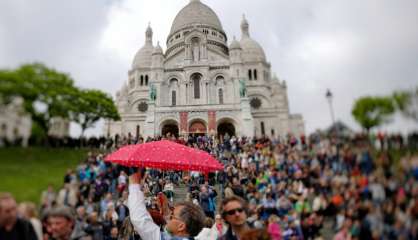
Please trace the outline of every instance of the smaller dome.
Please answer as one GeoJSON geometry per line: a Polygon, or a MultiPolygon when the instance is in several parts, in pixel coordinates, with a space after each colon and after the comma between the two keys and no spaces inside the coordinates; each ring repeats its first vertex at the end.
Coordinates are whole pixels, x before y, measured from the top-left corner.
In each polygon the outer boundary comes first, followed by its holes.
{"type": "Polygon", "coordinates": [[[231,43],[229,48],[231,49],[229,50],[240,49],[241,49],[241,45],[240,44],[236,39],[234,35],[233,41],[231,43]]]}
{"type": "Polygon", "coordinates": [[[151,66],[152,60],[152,54],[154,50],[154,47],[151,45],[145,45],[136,53],[132,66],[133,69],[138,68],[146,68],[151,66]]]}
{"type": "Polygon", "coordinates": [[[157,44],[153,51],[152,55],[163,55],[163,51],[160,45],[159,46],[159,42],[157,42],[157,44]]]}
{"type": "Polygon", "coordinates": [[[151,67],[152,61],[152,54],[154,50],[154,48],[152,42],[152,40],[153,32],[149,24],[145,33],[146,39],[145,44],[136,54],[133,61],[132,67],[133,69],[140,68],[146,68],[151,67]]]}
{"type": "Polygon", "coordinates": [[[263,49],[258,42],[248,37],[249,38],[243,38],[240,43],[243,50],[242,56],[245,62],[246,61],[266,61],[266,57],[265,53],[263,49]]]}
{"type": "Polygon", "coordinates": [[[242,56],[244,61],[249,62],[260,62],[260,61],[264,62],[266,61],[266,57],[265,53],[263,49],[258,42],[254,40],[250,37],[249,28],[249,24],[244,14],[241,24],[242,36],[241,42],[240,40],[241,47],[243,51],[242,56]]]}

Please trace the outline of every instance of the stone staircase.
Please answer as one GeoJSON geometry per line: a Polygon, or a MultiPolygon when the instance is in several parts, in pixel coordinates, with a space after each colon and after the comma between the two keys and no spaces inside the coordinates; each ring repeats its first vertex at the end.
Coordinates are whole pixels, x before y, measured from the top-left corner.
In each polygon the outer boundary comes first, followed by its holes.
{"type": "Polygon", "coordinates": [[[187,192],[187,186],[183,185],[185,184],[180,184],[179,186],[175,186],[174,189],[174,195],[173,202],[175,203],[179,202],[184,201],[186,200],[187,192]]]}

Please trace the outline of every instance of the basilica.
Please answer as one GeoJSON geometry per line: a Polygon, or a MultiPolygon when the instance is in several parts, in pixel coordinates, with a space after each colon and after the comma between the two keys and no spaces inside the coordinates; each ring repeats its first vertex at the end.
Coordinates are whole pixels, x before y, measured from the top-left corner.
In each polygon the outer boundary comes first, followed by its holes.
{"type": "Polygon", "coordinates": [[[170,133],[177,136],[185,136],[190,134],[229,135],[254,137],[263,135],[272,137],[283,136],[289,133],[299,135],[304,133],[304,123],[301,114],[290,114],[288,100],[286,82],[279,79],[272,71],[263,49],[258,42],[251,37],[249,23],[244,16],[241,23],[241,40],[228,38],[216,13],[209,7],[199,0],[192,0],[176,15],[166,42],[167,49],[164,51],[158,42],[154,45],[152,29],[149,25],[145,32],[146,38],[145,43],[135,55],[127,80],[116,94],[116,104],[122,120],[115,122],[106,122],[104,131],[106,135],[113,136],[152,137],[170,133]]]}

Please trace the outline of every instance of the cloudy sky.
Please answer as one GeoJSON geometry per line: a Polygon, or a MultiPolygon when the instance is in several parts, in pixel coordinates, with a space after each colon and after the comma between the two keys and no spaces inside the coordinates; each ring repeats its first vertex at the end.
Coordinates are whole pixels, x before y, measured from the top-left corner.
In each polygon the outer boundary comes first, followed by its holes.
{"type": "MultiPolygon", "coordinates": [[[[282,79],[287,81],[291,113],[303,113],[308,133],[331,124],[331,119],[325,95],[327,87],[334,93],[334,105],[336,118],[345,122],[354,129],[359,129],[350,114],[353,101],[360,96],[388,94],[395,90],[408,89],[418,86],[418,0],[356,0],[346,1],[324,0],[202,0],[217,13],[230,40],[235,36],[240,39],[240,22],[244,13],[250,24],[251,36],[263,46],[273,71],[282,79]]],[[[154,32],[154,44],[159,41],[163,48],[174,17],[190,0],[0,0],[0,68],[13,68],[27,62],[40,61],[61,71],[70,73],[78,86],[89,88],[99,88],[113,95],[127,79],[127,74],[136,51],[143,45],[145,29],[150,21],[154,32]]],[[[397,117],[392,123],[382,126],[381,130],[406,131],[418,128],[410,121],[397,117]]],[[[90,130],[89,134],[102,134],[100,124],[94,129],[90,130]]],[[[80,132],[73,125],[71,134],[76,135],[80,132]]]]}

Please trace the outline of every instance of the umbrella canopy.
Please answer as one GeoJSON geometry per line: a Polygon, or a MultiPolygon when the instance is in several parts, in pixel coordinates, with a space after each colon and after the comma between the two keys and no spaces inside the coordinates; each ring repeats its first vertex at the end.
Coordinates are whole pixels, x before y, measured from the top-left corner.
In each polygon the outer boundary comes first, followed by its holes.
{"type": "Polygon", "coordinates": [[[204,172],[211,172],[221,170],[223,170],[223,165],[216,160],[216,159],[206,152],[173,142],[172,141],[162,140],[163,141],[150,142],[142,144],[124,146],[116,151],[106,156],[105,161],[119,164],[130,167],[146,167],[165,170],[186,170],[204,172]]]}

